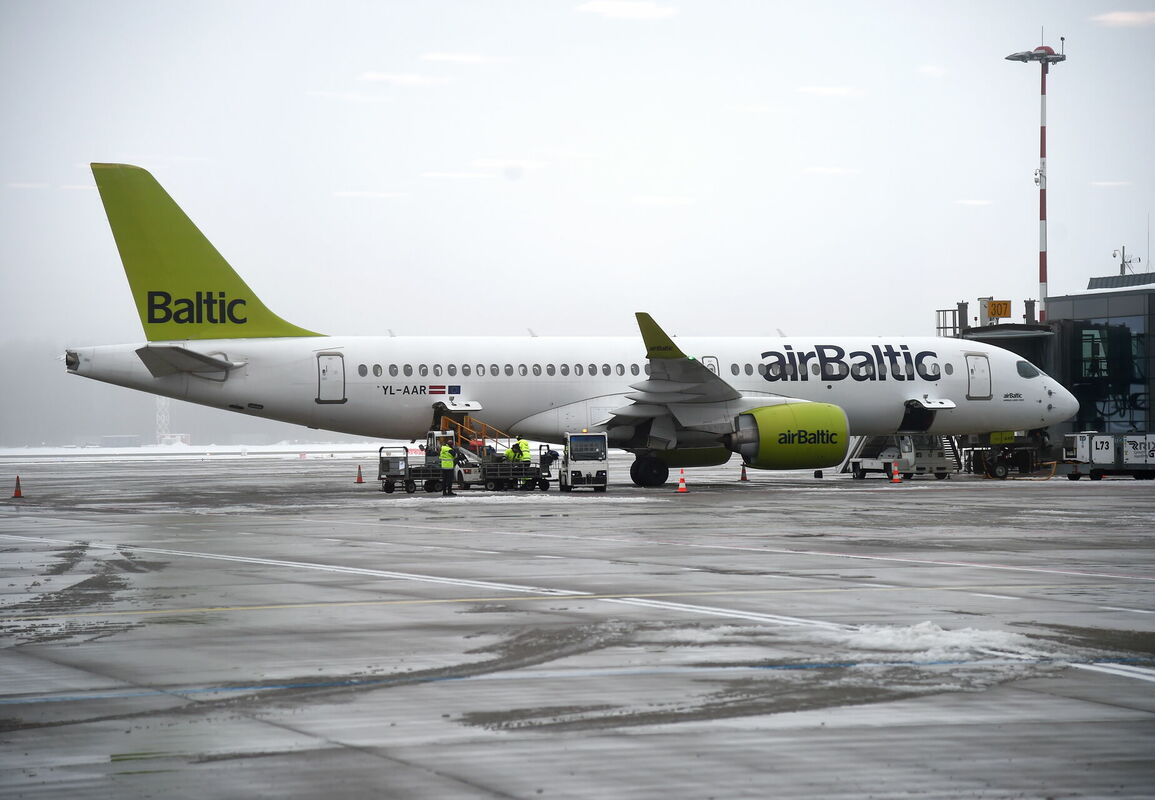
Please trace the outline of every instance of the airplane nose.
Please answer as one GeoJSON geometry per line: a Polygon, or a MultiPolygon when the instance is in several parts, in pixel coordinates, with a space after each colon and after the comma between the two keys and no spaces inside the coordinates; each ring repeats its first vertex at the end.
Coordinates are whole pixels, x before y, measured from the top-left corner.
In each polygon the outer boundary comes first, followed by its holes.
{"type": "Polygon", "coordinates": [[[1071,392],[1061,386],[1055,386],[1053,390],[1054,394],[1051,398],[1050,403],[1053,407],[1056,422],[1060,422],[1068,420],[1072,418],[1078,413],[1080,406],[1078,401],[1071,392]]]}

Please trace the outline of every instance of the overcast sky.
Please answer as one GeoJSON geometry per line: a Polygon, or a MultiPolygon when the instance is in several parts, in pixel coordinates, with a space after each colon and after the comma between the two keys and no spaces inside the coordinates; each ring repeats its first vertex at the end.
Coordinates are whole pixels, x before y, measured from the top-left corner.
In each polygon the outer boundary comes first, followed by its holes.
{"type": "Polygon", "coordinates": [[[213,2],[0,0],[0,237],[4,290],[0,295],[0,338],[50,337],[78,345],[140,341],[141,329],[87,163],[123,161],[150,169],[270,307],[306,329],[345,334],[633,334],[633,311],[647,310],[672,332],[697,335],[933,333],[934,310],[987,294],[1020,302],[1037,295],[1038,66],[1004,61],[1006,54],[1065,39],[1068,61],[1053,68],[1049,84],[1050,276],[1052,295],[1079,291],[1089,275],[1118,272],[1110,252],[1122,245],[1147,263],[1148,219],[1155,200],[1152,118],[1155,113],[1155,2],[785,2],[558,0],[427,2],[213,2]]]}

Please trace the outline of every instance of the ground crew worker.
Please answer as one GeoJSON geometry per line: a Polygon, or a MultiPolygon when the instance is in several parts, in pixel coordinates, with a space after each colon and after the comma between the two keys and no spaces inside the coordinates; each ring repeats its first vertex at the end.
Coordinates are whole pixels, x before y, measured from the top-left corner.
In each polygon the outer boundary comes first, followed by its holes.
{"type": "Polygon", "coordinates": [[[519,437],[514,448],[517,455],[518,460],[526,462],[531,461],[531,450],[529,442],[523,437],[519,437]]]}
{"type": "Polygon", "coordinates": [[[453,449],[447,441],[441,446],[439,454],[440,464],[442,475],[442,496],[456,496],[452,490],[453,486],[455,467],[455,457],[453,449]]]}

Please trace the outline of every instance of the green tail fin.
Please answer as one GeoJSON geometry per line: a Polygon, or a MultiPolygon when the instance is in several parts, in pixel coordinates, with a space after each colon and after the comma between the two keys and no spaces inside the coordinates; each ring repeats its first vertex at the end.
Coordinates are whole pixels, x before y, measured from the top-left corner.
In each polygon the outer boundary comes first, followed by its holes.
{"type": "Polygon", "coordinates": [[[195,339],[293,337],[321,335],[290,324],[267,308],[147,170],[131,165],[93,163],[92,169],[148,341],[195,339]]]}

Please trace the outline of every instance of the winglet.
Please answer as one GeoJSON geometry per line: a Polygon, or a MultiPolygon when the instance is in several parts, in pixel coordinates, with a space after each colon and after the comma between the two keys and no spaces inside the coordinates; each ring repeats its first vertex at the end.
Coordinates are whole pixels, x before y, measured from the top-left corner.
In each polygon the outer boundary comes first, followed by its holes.
{"type": "Polygon", "coordinates": [[[683,359],[687,357],[673,341],[671,337],[645,312],[636,312],[636,317],[642,337],[647,349],[647,359],[683,359]]]}

